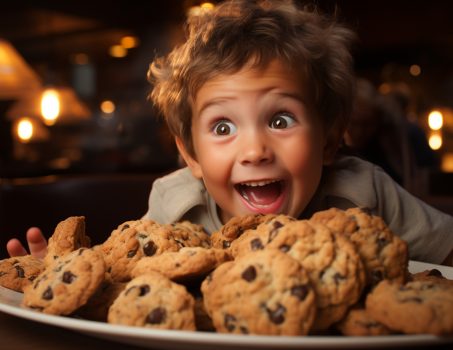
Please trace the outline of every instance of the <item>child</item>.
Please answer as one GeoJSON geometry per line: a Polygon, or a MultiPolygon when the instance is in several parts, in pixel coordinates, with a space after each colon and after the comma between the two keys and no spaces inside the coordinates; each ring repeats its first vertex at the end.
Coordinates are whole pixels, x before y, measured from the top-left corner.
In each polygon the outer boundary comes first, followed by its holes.
{"type": "MultiPolygon", "coordinates": [[[[252,213],[282,213],[305,219],[317,211],[333,207],[344,209],[357,206],[369,208],[373,214],[381,216],[393,231],[408,242],[412,259],[436,263],[449,263],[446,259],[453,249],[453,240],[449,238],[453,218],[426,205],[400,187],[378,167],[356,158],[338,155],[337,151],[350,114],[354,80],[349,46],[354,36],[351,31],[339,24],[314,12],[298,8],[289,1],[228,1],[203,15],[189,19],[187,41],[166,57],[155,60],[150,67],[149,79],[155,85],[150,97],[164,115],[181,154],[188,166],[154,182],[149,201],[149,210],[144,217],[164,223],[186,220],[201,224],[211,233],[232,217],[252,213]]],[[[27,234],[34,245],[45,247],[40,232],[35,229],[27,234]]],[[[16,243],[9,242],[10,255],[25,250],[16,243]]]]}

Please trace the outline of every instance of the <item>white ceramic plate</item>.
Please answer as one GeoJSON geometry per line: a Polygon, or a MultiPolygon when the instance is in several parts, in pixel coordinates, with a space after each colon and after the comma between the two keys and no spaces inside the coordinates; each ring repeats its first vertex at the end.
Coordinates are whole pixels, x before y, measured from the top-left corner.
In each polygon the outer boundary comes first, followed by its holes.
{"type": "MultiPolygon", "coordinates": [[[[202,332],[174,331],[157,330],[146,328],[112,325],[105,323],[78,319],[67,317],[48,315],[19,307],[23,295],[0,286],[0,311],[22,318],[69,329],[98,337],[120,342],[148,347],[163,349],[199,350],[204,349],[232,349],[237,350],[244,349],[298,349],[305,348],[314,349],[325,348],[337,349],[364,348],[416,346],[431,345],[453,342],[453,337],[441,337],[430,335],[400,335],[365,337],[327,336],[306,336],[302,337],[274,336],[234,335],[202,332]]],[[[437,268],[446,278],[453,279],[453,268],[439,265],[410,261],[409,270],[414,273],[428,269],[437,268]]]]}

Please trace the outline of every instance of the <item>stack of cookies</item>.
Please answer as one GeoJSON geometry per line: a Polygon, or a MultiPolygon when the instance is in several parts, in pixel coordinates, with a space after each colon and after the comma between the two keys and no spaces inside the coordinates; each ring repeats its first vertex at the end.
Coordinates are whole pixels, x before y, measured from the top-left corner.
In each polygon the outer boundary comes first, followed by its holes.
{"type": "Polygon", "coordinates": [[[308,220],[298,220],[285,215],[251,215],[233,218],[210,237],[201,226],[186,221],[164,226],[151,220],[133,220],[120,224],[103,244],[91,248],[83,217],[71,217],[58,224],[49,242],[48,254],[43,261],[28,256],[0,261],[0,285],[25,293],[22,306],[49,314],[70,315],[117,324],[164,329],[211,331],[226,333],[274,335],[324,335],[333,334],[356,335],[406,334],[430,333],[438,335],[453,334],[453,281],[446,279],[435,269],[416,274],[408,273],[408,245],[389,230],[382,219],[358,208],[342,210],[332,208],[318,213],[308,220]]]}

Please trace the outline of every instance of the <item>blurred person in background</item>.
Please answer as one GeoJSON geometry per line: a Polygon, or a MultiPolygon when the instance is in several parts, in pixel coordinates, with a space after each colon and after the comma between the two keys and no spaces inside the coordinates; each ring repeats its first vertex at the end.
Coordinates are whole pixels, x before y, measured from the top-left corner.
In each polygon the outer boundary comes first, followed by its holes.
{"type": "Polygon", "coordinates": [[[438,163],[435,153],[430,148],[424,131],[413,121],[408,118],[408,112],[410,100],[410,91],[407,85],[398,84],[392,85],[386,94],[380,94],[371,82],[363,78],[358,78],[356,82],[356,90],[351,117],[344,139],[347,152],[378,165],[388,173],[395,181],[414,194],[421,195],[427,191],[427,179],[429,171],[437,168],[438,163]]]}

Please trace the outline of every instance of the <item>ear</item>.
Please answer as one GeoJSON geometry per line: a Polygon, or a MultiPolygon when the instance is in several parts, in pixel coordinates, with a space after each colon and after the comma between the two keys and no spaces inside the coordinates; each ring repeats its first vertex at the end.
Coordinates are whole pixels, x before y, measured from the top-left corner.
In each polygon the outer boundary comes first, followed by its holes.
{"type": "Polygon", "coordinates": [[[194,177],[201,179],[202,177],[202,172],[200,164],[198,163],[196,159],[192,157],[186,148],[183,142],[179,137],[175,137],[175,141],[179,152],[186,163],[190,169],[194,177]]]}
{"type": "Polygon", "coordinates": [[[343,136],[343,129],[338,127],[336,128],[334,127],[329,130],[326,139],[323,152],[323,164],[326,165],[330,165],[333,161],[335,157],[335,155],[339,147],[341,140],[343,136]]]}

